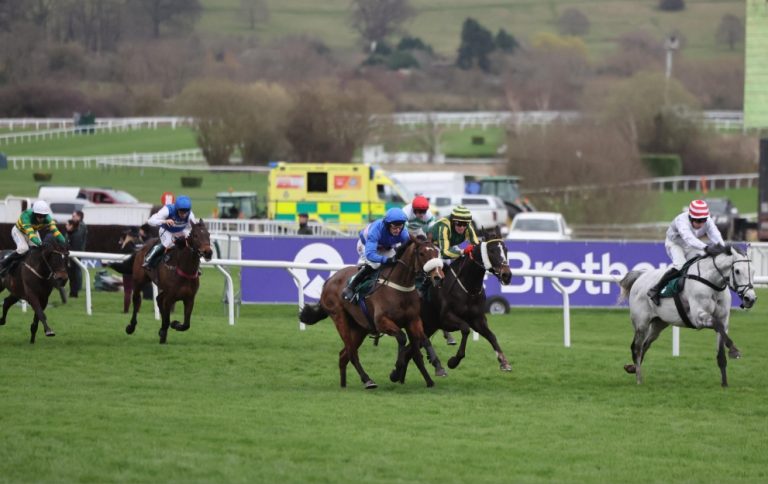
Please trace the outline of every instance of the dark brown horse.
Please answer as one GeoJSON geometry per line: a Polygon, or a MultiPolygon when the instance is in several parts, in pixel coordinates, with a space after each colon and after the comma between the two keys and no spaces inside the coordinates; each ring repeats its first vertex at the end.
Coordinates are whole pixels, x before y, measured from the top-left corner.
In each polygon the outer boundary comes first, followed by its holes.
{"type": "Polygon", "coordinates": [[[41,247],[32,247],[25,255],[0,281],[0,292],[4,289],[8,289],[10,295],[4,299],[0,325],[5,325],[7,312],[12,305],[22,299],[28,301],[34,312],[33,321],[30,328],[31,334],[30,343],[34,343],[38,327],[38,322],[42,322],[46,336],[52,337],[56,334],[48,324],[45,312],[49,297],[54,287],[60,287],[67,282],[67,270],[69,254],[67,246],[55,239],[51,239],[41,247]]]}
{"type": "MultiPolygon", "coordinates": [[[[424,323],[425,333],[429,337],[439,329],[450,331],[461,330],[462,338],[456,354],[447,361],[450,369],[456,368],[465,356],[466,345],[471,328],[483,336],[493,347],[501,370],[507,371],[511,370],[511,366],[501,349],[494,333],[490,330],[485,313],[486,297],[483,283],[486,271],[497,277],[502,284],[509,284],[512,276],[507,257],[507,248],[496,232],[489,236],[489,240],[474,247],[468,256],[462,257],[451,263],[445,273],[445,279],[441,287],[430,287],[422,305],[421,315],[424,323]]],[[[425,344],[430,362],[435,367],[436,375],[444,376],[445,372],[428,338],[425,344]]]]}
{"type": "Polygon", "coordinates": [[[132,299],[133,307],[132,317],[125,330],[129,335],[134,333],[137,323],[137,314],[141,308],[143,287],[153,282],[158,286],[157,302],[161,316],[160,343],[165,344],[169,326],[178,331],[188,331],[196,294],[199,288],[199,278],[200,256],[210,261],[212,253],[209,233],[202,220],[191,226],[191,232],[187,238],[177,240],[176,246],[167,251],[157,268],[146,269],[142,266],[145,255],[158,240],[152,238],[135,254],[133,264],[133,276],[134,290],[132,299]],[[176,301],[184,301],[184,324],[176,320],[170,322],[170,316],[173,306],[176,301]]]}
{"type": "Polygon", "coordinates": [[[358,304],[345,301],[340,295],[347,281],[358,270],[353,266],[342,269],[329,278],[324,285],[319,304],[305,305],[300,314],[300,320],[306,324],[314,324],[330,315],[344,344],[339,356],[340,385],[346,388],[346,369],[349,362],[355,367],[365,388],[376,388],[377,384],[367,374],[360,363],[358,349],[368,334],[384,333],[396,338],[398,342],[398,358],[395,369],[390,377],[394,381],[404,381],[406,362],[413,358],[429,387],[435,385],[425,367],[420,348],[426,338],[419,313],[420,307],[419,295],[415,287],[415,277],[423,272],[428,274],[434,285],[439,285],[443,277],[442,266],[438,251],[430,241],[414,238],[398,250],[396,264],[382,268],[371,291],[364,299],[367,310],[373,322],[368,320],[358,304]]]}

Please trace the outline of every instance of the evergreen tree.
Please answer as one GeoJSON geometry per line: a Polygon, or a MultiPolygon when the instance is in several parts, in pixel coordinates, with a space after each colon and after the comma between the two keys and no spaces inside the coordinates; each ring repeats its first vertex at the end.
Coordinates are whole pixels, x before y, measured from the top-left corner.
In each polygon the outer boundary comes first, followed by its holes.
{"type": "Polygon", "coordinates": [[[514,36],[506,32],[506,30],[502,28],[498,32],[495,39],[495,44],[496,48],[506,53],[512,54],[517,49],[521,46],[514,36]]]}
{"type": "Polygon", "coordinates": [[[488,56],[495,48],[493,36],[489,30],[484,27],[478,22],[471,18],[467,18],[463,25],[461,37],[461,43],[458,50],[457,65],[459,68],[467,70],[472,68],[476,65],[486,72],[490,70],[490,63],[488,56]]]}

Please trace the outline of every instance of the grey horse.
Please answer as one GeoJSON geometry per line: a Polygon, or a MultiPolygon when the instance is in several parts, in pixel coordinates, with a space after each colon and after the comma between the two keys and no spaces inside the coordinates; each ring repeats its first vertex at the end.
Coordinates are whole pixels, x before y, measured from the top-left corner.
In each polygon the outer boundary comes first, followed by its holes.
{"type": "Polygon", "coordinates": [[[742,307],[751,308],[757,299],[753,284],[753,268],[745,250],[728,244],[715,255],[702,257],[691,264],[685,277],[685,284],[679,298],[683,316],[673,298],[664,298],[657,307],[647,295],[648,289],[652,287],[663,273],[664,269],[648,271],[630,271],[620,282],[621,290],[620,301],[628,299],[631,319],[635,332],[631,347],[633,364],[625,365],[627,373],[634,373],[638,384],[642,383],[642,362],[650,346],[667,326],[672,325],[696,329],[711,328],[717,333],[717,362],[721,372],[721,383],[723,387],[728,386],[726,368],[725,346],[729,348],[730,358],[740,358],[740,353],[728,335],[731,298],[729,288],[738,294],[742,301],[742,307]]]}

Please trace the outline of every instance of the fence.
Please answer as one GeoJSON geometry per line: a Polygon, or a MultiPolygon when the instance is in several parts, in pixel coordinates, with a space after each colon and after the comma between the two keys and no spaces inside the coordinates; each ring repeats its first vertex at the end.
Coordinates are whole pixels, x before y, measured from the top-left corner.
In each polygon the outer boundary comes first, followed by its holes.
{"type": "MultiPolygon", "coordinates": [[[[298,305],[300,310],[305,304],[303,285],[294,269],[307,270],[337,271],[346,265],[318,263],[304,263],[289,261],[268,261],[217,259],[209,262],[201,261],[201,267],[214,267],[223,274],[227,283],[226,292],[229,325],[235,325],[235,293],[233,280],[225,267],[279,268],[286,269],[296,283],[298,294],[298,305]]],[[[515,269],[514,274],[519,277],[541,277],[549,279],[557,291],[562,295],[563,307],[563,343],[566,348],[571,347],[570,300],[568,293],[560,283],[559,279],[574,279],[604,282],[616,282],[620,281],[620,276],[610,276],[558,271],[515,269]]],[[[73,251],[69,253],[73,262],[80,267],[84,273],[83,282],[86,296],[84,300],[87,314],[92,315],[91,279],[88,267],[81,262],[79,258],[88,258],[104,260],[122,260],[126,258],[126,254],[98,253],[73,251]]],[[[679,356],[679,327],[673,325],[672,332],[672,356],[679,356]]],[[[756,276],[753,283],[764,285],[768,284],[768,276],[756,276]]],[[[160,319],[159,311],[155,303],[155,318],[160,319]]],[[[299,330],[306,330],[305,325],[299,321],[299,330]]],[[[473,339],[478,340],[479,336],[474,332],[473,339]]],[[[157,288],[154,286],[155,298],[157,295],[157,288]]],[[[768,256],[764,261],[768,263],[768,256]]]]}
{"type": "Polygon", "coordinates": [[[85,168],[116,166],[129,167],[151,167],[158,168],[169,167],[189,169],[195,169],[195,165],[208,168],[200,150],[196,149],[175,151],[148,153],[138,153],[119,155],[104,155],[77,157],[51,156],[12,156],[7,159],[9,168],[18,169],[85,168]]]}

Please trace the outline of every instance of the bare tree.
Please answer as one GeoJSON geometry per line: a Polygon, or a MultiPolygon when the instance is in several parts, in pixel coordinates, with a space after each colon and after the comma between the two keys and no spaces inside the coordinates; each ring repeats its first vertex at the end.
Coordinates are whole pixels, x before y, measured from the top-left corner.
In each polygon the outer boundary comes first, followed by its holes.
{"type": "Polygon", "coordinates": [[[730,50],[734,50],[736,45],[742,43],[745,38],[745,27],[742,19],[732,14],[726,14],[721,18],[716,35],[717,42],[723,44],[727,44],[730,50]]]}
{"type": "Polygon", "coordinates": [[[183,29],[195,23],[201,13],[202,8],[199,0],[132,0],[126,5],[136,5],[144,14],[150,23],[153,38],[159,38],[163,26],[183,29]]]}
{"type": "Polygon", "coordinates": [[[318,83],[300,88],[295,95],[294,105],[288,116],[286,136],[293,150],[297,162],[321,162],[325,161],[350,162],[357,149],[361,148],[372,128],[371,114],[389,111],[389,104],[367,83],[356,82],[343,86],[337,86],[331,83],[318,83]]]}
{"type": "Polygon", "coordinates": [[[375,48],[376,44],[398,30],[403,23],[415,14],[407,0],[352,0],[350,18],[350,24],[360,35],[372,53],[375,48]]]}
{"type": "Polygon", "coordinates": [[[269,21],[270,13],[265,0],[240,0],[240,10],[238,16],[238,18],[245,20],[248,24],[250,30],[255,30],[257,23],[263,23],[269,21]]]}
{"type": "Polygon", "coordinates": [[[590,29],[590,22],[587,16],[579,10],[575,8],[568,8],[559,16],[557,23],[559,33],[563,35],[583,36],[589,33],[590,29]]]}

